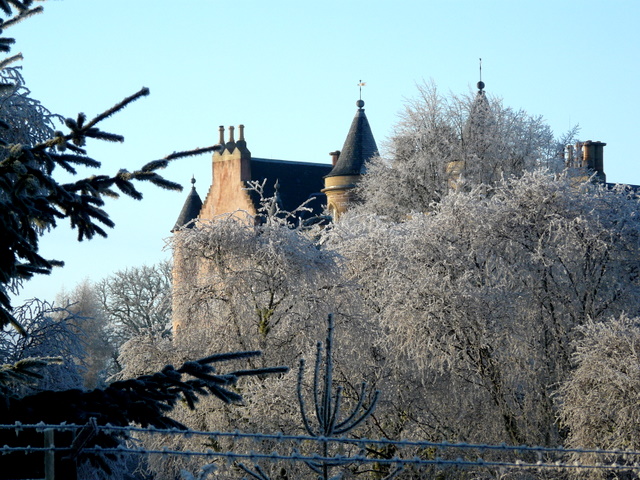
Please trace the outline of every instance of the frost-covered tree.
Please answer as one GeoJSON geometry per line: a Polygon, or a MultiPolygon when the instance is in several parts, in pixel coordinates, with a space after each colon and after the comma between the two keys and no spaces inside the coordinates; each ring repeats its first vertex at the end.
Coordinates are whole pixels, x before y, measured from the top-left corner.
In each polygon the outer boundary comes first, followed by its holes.
{"type": "Polygon", "coordinates": [[[110,343],[105,330],[106,326],[106,318],[101,308],[93,283],[87,279],[81,282],[70,292],[62,291],[57,294],[55,303],[62,314],[73,314],[72,323],[79,333],[79,339],[83,347],[84,355],[75,359],[83,365],[84,386],[88,388],[93,388],[103,385],[112,369],[111,365],[116,356],[114,349],[110,343]]]}
{"type": "Polygon", "coordinates": [[[176,341],[192,337],[191,331],[202,329],[200,337],[203,345],[222,344],[235,348],[264,350],[268,345],[267,358],[272,350],[277,351],[280,359],[286,363],[296,363],[299,349],[295,336],[303,338],[310,329],[314,329],[318,318],[323,318],[335,307],[334,300],[339,299],[340,275],[333,252],[317,248],[312,238],[300,228],[295,228],[286,218],[262,213],[257,219],[241,211],[219,217],[210,222],[198,222],[194,228],[187,228],[175,233],[173,239],[175,258],[174,273],[179,280],[173,293],[176,316],[189,320],[176,325],[176,341]]]}
{"type": "Polygon", "coordinates": [[[92,282],[86,279],[81,282],[70,292],[61,291],[56,298],[56,304],[64,310],[75,314],[75,324],[81,332],[81,339],[87,353],[83,361],[85,368],[85,386],[92,387],[102,385],[107,379],[118,372],[121,368],[118,362],[121,347],[130,338],[147,333],[166,335],[170,334],[171,318],[171,262],[164,261],[152,266],[131,267],[117,272],[97,282],[92,282]]]}
{"type": "Polygon", "coordinates": [[[391,223],[374,215],[347,214],[328,234],[325,243],[342,255],[350,279],[359,284],[359,292],[385,332],[382,349],[398,381],[383,390],[394,400],[398,419],[405,418],[402,435],[417,435],[435,440],[521,443],[555,445],[562,441],[555,423],[557,410],[552,397],[555,386],[567,376],[571,368],[572,339],[576,336],[575,328],[589,321],[600,322],[612,315],[638,310],[640,263],[638,201],[621,193],[590,186],[578,188],[569,180],[537,171],[496,183],[490,191],[483,185],[449,194],[427,214],[416,214],[400,223],[391,223]]]}
{"type": "MultiPolygon", "coordinates": [[[[337,355],[334,379],[343,386],[345,399],[352,400],[360,394],[359,386],[345,382],[349,378],[365,378],[375,385],[380,374],[372,351],[378,331],[363,314],[351,289],[351,284],[345,281],[334,252],[321,248],[316,241],[316,232],[308,232],[287,212],[280,211],[274,199],[263,199],[263,206],[255,217],[242,212],[221,216],[210,222],[196,222],[192,228],[185,228],[173,233],[174,275],[180,279],[173,293],[174,314],[177,318],[172,338],[148,335],[134,338],[125,344],[120,360],[126,376],[136,375],[165,362],[176,362],[188,355],[211,349],[258,349],[264,352],[264,358],[258,360],[267,364],[296,365],[301,356],[312,356],[326,328],[321,319],[333,311],[341,333],[340,342],[344,346],[337,355]]],[[[203,402],[197,413],[179,409],[171,415],[194,429],[216,431],[235,429],[302,434],[303,428],[297,407],[295,374],[289,373],[267,383],[258,378],[243,383],[244,406],[231,409],[203,402]]],[[[162,465],[152,464],[156,475],[172,475],[184,468],[191,468],[180,459],[157,459],[162,465]]],[[[188,448],[180,442],[175,448],[188,448]]],[[[264,363],[251,363],[257,368],[264,363]]]]}
{"type": "Polygon", "coordinates": [[[102,310],[106,316],[106,321],[110,342],[118,349],[125,341],[134,336],[146,332],[164,334],[168,334],[171,326],[171,262],[165,261],[149,266],[133,267],[118,271],[95,284],[95,290],[102,310]]]}
{"type": "MultiPolygon", "coordinates": [[[[327,334],[324,344],[318,341],[315,365],[312,382],[305,382],[305,359],[300,360],[297,384],[297,394],[301,419],[307,435],[318,438],[319,451],[315,452],[324,459],[305,461],[304,464],[313,472],[313,478],[328,480],[342,478],[346,475],[367,478],[367,474],[372,474],[380,480],[391,480],[403,469],[398,466],[388,473],[368,466],[361,468],[339,458],[328,460],[333,456],[366,455],[366,449],[355,446],[349,446],[348,442],[334,445],[322,438],[348,437],[370,417],[376,407],[380,392],[367,392],[366,382],[362,382],[357,398],[348,406],[343,402],[344,386],[334,387],[334,332],[333,315],[328,316],[327,334]],[[342,472],[333,477],[333,472],[338,470],[342,472]]],[[[252,478],[259,480],[269,480],[286,477],[304,478],[303,472],[290,471],[296,467],[282,467],[272,462],[267,466],[254,465],[252,469],[240,462],[237,466],[252,478]]]]}
{"type": "MultiPolygon", "coordinates": [[[[638,451],[640,447],[640,411],[638,407],[640,400],[640,319],[624,315],[601,322],[589,322],[580,328],[581,335],[576,341],[574,357],[576,367],[563,384],[561,390],[561,423],[568,431],[567,446],[575,448],[638,451]]],[[[605,459],[591,453],[592,461],[607,461],[622,464],[630,460],[621,455],[612,455],[605,459]]],[[[605,478],[604,472],[580,472],[588,478],[605,478]]],[[[584,454],[580,460],[586,460],[584,454]]]]}
{"type": "Polygon", "coordinates": [[[399,219],[413,212],[428,212],[434,202],[438,202],[453,189],[481,183],[494,184],[503,177],[518,176],[533,168],[544,167],[556,170],[561,169],[563,148],[577,132],[576,128],[557,141],[543,118],[505,106],[500,98],[487,95],[482,86],[475,95],[443,95],[432,82],[418,85],[418,95],[407,102],[386,149],[389,154],[372,160],[362,181],[360,191],[365,210],[399,219]]]}
{"type": "MultiPolygon", "coordinates": [[[[45,390],[61,390],[81,387],[83,382],[85,350],[81,331],[77,324],[78,318],[71,312],[33,298],[15,309],[15,315],[28,334],[24,335],[17,332],[9,331],[0,336],[0,364],[8,365],[35,358],[57,359],[49,367],[40,369],[30,380],[16,383],[14,387],[23,395],[45,390]]],[[[41,366],[48,362],[44,361],[41,366]]]]}
{"type": "MultiPolygon", "coordinates": [[[[0,121],[6,125],[2,135],[4,141],[10,144],[23,144],[32,145],[36,143],[45,141],[52,137],[55,129],[64,119],[60,116],[52,113],[37,100],[32,98],[30,90],[26,87],[24,79],[21,73],[20,67],[7,67],[0,70],[0,84],[5,87],[0,90],[0,121]]],[[[3,150],[2,154],[7,155],[3,150]]]]}

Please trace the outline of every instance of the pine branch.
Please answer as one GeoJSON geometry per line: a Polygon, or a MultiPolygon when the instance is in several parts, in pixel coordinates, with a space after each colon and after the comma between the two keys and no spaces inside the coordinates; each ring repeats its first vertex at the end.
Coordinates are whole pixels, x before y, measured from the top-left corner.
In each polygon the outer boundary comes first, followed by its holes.
{"type": "Polygon", "coordinates": [[[12,38],[0,38],[0,52],[9,52],[11,48],[11,47],[15,42],[16,41],[12,38]]]}
{"type": "Polygon", "coordinates": [[[247,376],[251,376],[282,373],[287,373],[290,369],[287,367],[267,367],[265,368],[235,371],[228,374],[236,377],[247,376]]]}
{"type": "MultiPolygon", "coordinates": [[[[9,397],[6,405],[0,404],[0,417],[9,422],[37,423],[41,421],[48,423],[60,423],[64,422],[84,424],[93,416],[98,424],[127,425],[132,422],[145,426],[186,429],[184,425],[165,416],[167,412],[171,411],[180,399],[184,399],[190,408],[194,408],[200,396],[214,395],[226,403],[239,403],[242,397],[226,388],[236,384],[238,376],[230,374],[215,374],[210,362],[236,358],[246,358],[246,351],[235,354],[218,355],[192,362],[187,362],[177,370],[168,365],[159,372],[113,383],[106,388],[87,392],[79,390],[55,392],[43,392],[21,398],[9,397]],[[74,405],[74,409],[70,412],[65,406],[74,405]]],[[[40,365],[32,360],[21,365],[16,364],[16,371],[32,370],[40,365]]],[[[262,369],[252,375],[268,373],[262,369]]]]}
{"type": "MultiPolygon", "coordinates": [[[[20,2],[15,2],[16,6],[20,5],[20,13],[2,23],[2,29],[10,28],[11,27],[34,15],[42,13],[45,9],[41,6],[35,7],[31,9],[27,9],[31,2],[25,2],[21,5],[20,2]]],[[[11,10],[4,10],[1,4],[0,8],[8,14],[11,14],[11,10]]],[[[6,6],[6,1],[3,0],[3,2],[6,6]]]]}
{"type": "Polygon", "coordinates": [[[144,96],[148,96],[150,92],[148,88],[144,87],[139,91],[123,100],[109,109],[98,115],[93,119],[83,128],[88,129],[105,119],[108,118],[119,111],[125,108],[126,106],[144,96]]]}
{"type": "Polygon", "coordinates": [[[176,159],[194,156],[206,153],[210,153],[222,149],[221,145],[214,145],[210,147],[198,148],[187,151],[175,152],[165,157],[165,160],[171,161],[176,159]]]}
{"type": "Polygon", "coordinates": [[[12,390],[11,386],[14,384],[32,384],[43,377],[38,371],[50,365],[62,363],[62,359],[58,357],[41,357],[37,358],[29,358],[23,359],[13,364],[0,365],[0,394],[5,395],[12,395],[12,390]]]}
{"type": "Polygon", "coordinates": [[[140,170],[143,172],[147,172],[154,171],[154,170],[166,168],[168,165],[169,161],[165,158],[166,159],[156,160],[152,161],[144,165],[140,170]]]}
{"type": "MultiPolygon", "coordinates": [[[[121,193],[138,200],[143,197],[134,185],[133,181],[147,181],[164,189],[181,190],[181,186],[160,176],[155,170],[165,167],[172,160],[211,151],[216,147],[200,148],[185,152],[174,152],[162,160],[149,162],[140,170],[132,172],[122,169],[114,175],[96,175],[65,184],[59,184],[52,176],[56,166],[74,175],[78,166],[96,168],[101,166],[100,162],[88,156],[83,148],[87,138],[120,142],[124,140],[124,136],[101,131],[96,124],[118,112],[134,101],[149,94],[149,89],[144,88],[88,121],[85,113],[79,113],[75,119],[67,118],[65,122],[70,131],[67,135],[59,131],[54,132],[51,138],[31,146],[19,144],[5,146],[6,157],[0,163],[0,187],[8,200],[4,211],[0,211],[0,225],[3,229],[0,244],[0,257],[6,260],[7,264],[0,264],[0,285],[2,289],[16,279],[27,280],[35,274],[48,274],[54,264],[37,255],[39,237],[48,228],[55,228],[58,220],[67,218],[72,229],[77,229],[78,240],[91,239],[96,235],[107,237],[104,227],[111,228],[115,225],[103,209],[104,197],[118,198],[121,193]]],[[[0,328],[10,323],[23,332],[11,314],[11,305],[7,295],[0,296],[0,328]]],[[[234,395],[222,393],[229,400],[234,395]]]]}
{"type": "Polygon", "coordinates": [[[74,164],[94,168],[100,167],[101,163],[89,157],[80,155],[61,154],[49,153],[48,152],[48,156],[55,162],[62,161],[68,164],[74,164]]]}
{"type": "Polygon", "coordinates": [[[203,364],[207,364],[221,362],[230,360],[243,359],[255,357],[261,355],[261,351],[244,351],[240,352],[234,352],[222,354],[216,354],[197,360],[197,363],[203,364]]]}

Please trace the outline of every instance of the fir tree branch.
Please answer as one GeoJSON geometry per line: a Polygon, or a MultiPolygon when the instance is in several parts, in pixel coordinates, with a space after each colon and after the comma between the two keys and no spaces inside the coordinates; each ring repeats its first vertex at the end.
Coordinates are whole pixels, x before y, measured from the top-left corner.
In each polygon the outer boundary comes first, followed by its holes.
{"type": "Polygon", "coordinates": [[[166,156],[164,159],[169,161],[177,159],[182,158],[199,155],[206,153],[210,153],[221,149],[221,145],[214,145],[210,147],[199,148],[193,149],[188,151],[176,152],[166,156]]]}
{"type": "MultiPolygon", "coordinates": [[[[27,1],[23,4],[16,2],[16,6],[20,4],[20,12],[2,23],[2,29],[9,28],[13,26],[34,15],[42,13],[45,9],[41,6],[38,6],[31,9],[28,9],[30,2],[27,5],[27,1]]],[[[11,14],[11,9],[5,11],[0,4],[0,8],[8,14],[11,14]]]]}
{"type": "Polygon", "coordinates": [[[144,96],[148,96],[150,92],[148,88],[144,87],[142,89],[128,97],[127,97],[109,109],[100,114],[95,117],[83,128],[88,129],[105,119],[108,118],[119,111],[125,108],[126,106],[144,96]]]}

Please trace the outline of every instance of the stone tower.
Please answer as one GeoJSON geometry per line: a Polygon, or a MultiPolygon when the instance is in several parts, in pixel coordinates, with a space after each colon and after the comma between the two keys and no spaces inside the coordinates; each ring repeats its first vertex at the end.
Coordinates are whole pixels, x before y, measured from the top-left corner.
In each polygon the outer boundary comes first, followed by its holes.
{"type": "MultiPolygon", "coordinates": [[[[175,234],[182,228],[193,228],[202,208],[202,202],[195,188],[195,178],[191,178],[192,188],[184,204],[176,222],[171,232],[175,234]]],[[[187,268],[187,259],[185,258],[181,249],[174,246],[173,253],[172,283],[174,287],[181,282],[181,276],[187,268]]],[[[177,332],[181,328],[185,316],[177,313],[182,311],[181,306],[177,299],[176,295],[172,295],[172,322],[173,332],[177,332]]]]}
{"type": "Polygon", "coordinates": [[[352,203],[356,202],[355,188],[366,168],[367,161],[378,154],[378,149],[364,110],[364,101],[358,100],[356,104],[358,108],[343,146],[342,151],[333,152],[334,164],[330,173],[324,177],[325,188],[321,191],[327,196],[327,208],[334,216],[338,216],[346,211],[352,203]]]}
{"type": "Polygon", "coordinates": [[[255,215],[255,207],[246,189],[247,182],[251,180],[251,152],[248,150],[244,136],[244,125],[238,125],[239,134],[236,142],[235,137],[235,130],[233,126],[229,126],[229,140],[225,142],[224,136],[225,130],[223,126],[219,126],[219,143],[222,147],[214,152],[212,160],[212,182],[204,201],[200,215],[200,219],[213,219],[217,214],[244,210],[255,215]]]}
{"type": "Polygon", "coordinates": [[[584,142],[579,142],[574,145],[567,145],[565,149],[565,165],[570,175],[574,176],[579,181],[586,181],[591,179],[595,182],[606,183],[606,175],[604,171],[603,151],[606,143],[588,140],[584,142]]]}
{"type": "Polygon", "coordinates": [[[189,280],[198,277],[207,266],[186,255],[181,246],[183,228],[198,228],[198,222],[213,222],[219,215],[239,213],[238,217],[246,219],[244,212],[256,216],[261,206],[259,196],[248,187],[254,181],[262,184],[264,197],[276,197],[280,208],[287,211],[293,211],[304,202],[310,211],[301,212],[300,221],[304,220],[306,215],[312,216],[321,214],[325,203],[324,196],[321,192],[324,177],[331,172],[333,165],[315,163],[258,158],[253,157],[247,146],[244,136],[244,126],[240,125],[237,130],[238,134],[237,141],[235,137],[236,129],[232,126],[228,128],[228,138],[225,140],[225,128],[221,126],[219,130],[219,142],[212,158],[212,181],[203,202],[195,189],[195,179],[192,179],[192,188],[184,204],[173,229],[173,281],[174,293],[172,302],[173,310],[172,314],[174,334],[188,323],[191,306],[185,296],[180,294],[185,292],[183,286],[189,284],[189,280]]]}

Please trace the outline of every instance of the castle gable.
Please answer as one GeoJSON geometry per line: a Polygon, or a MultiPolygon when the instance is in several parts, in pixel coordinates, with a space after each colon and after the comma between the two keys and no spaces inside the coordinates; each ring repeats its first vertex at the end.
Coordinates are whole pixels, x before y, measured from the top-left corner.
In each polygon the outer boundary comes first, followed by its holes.
{"type": "Polygon", "coordinates": [[[212,183],[197,215],[194,214],[194,202],[189,200],[189,211],[180,217],[180,221],[186,214],[190,220],[196,217],[205,220],[211,220],[218,215],[243,210],[253,215],[258,212],[260,199],[258,193],[248,190],[251,182],[257,182],[264,185],[263,196],[269,198],[277,194],[281,210],[293,211],[310,198],[314,198],[307,207],[312,208],[314,214],[321,214],[327,199],[321,192],[323,185],[323,177],[331,171],[333,165],[315,163],[259,158],[252,158],[251,153],[248,149],[244,137],[244,126],[240,124],[238,141],[234,137],[234,127],[229,127],[229,138],[225,141],[224,135],[225,131],[224,127],[220,127],[219,149],[214,152],[212,160],[212,183]]]}

